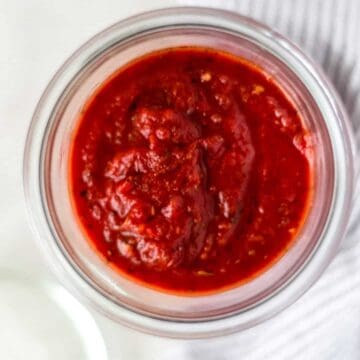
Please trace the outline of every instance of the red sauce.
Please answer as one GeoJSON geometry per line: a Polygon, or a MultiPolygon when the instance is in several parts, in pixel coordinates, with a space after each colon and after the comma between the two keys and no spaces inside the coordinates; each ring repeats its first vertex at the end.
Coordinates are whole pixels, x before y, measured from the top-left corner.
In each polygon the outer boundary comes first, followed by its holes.
{"type": "Polygon", "coordinates": [[[310,194],[311,178],[309,162],[306,153],[310,137],[303,125],[297,110],[278,86],[263,71],[241,59],[228,54],[201,48],[176,48],[147,55],[121,69],[98,89],[83,111],[73,138],[70,167],[70,181],[74,206],[79,219],[89,241],[112,267],[132,279],[166,291],[194,292],[217,291],[246,281],[263,271],[286,251],[303,223],[310,194]]]}

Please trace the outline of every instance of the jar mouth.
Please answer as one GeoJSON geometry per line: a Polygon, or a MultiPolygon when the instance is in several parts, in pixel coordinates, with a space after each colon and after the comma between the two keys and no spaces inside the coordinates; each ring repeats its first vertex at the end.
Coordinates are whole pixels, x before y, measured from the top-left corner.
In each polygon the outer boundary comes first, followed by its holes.
{"type": "Polygon", "coordinates": [[[165,336],[182,337],[202,337],[218,335],[247,328],[268,318],[292,303],[315,282],[334,255],[344,233],[350,209],[353,180],[352,140],[346,115],[335,93],[318,68],[290,42],[266,27],[245,17],[224,11],[202,8],[171,8],[142,14],[120,22],[105,30],[87,42],[64,64],[47,87],[34,113],[27,138],[24,157],[24,187],[30,217],[49,262],[67,287],[74,293],[113,319],[140,330],[165,336]],[[188,297],[162,293],[131,282],[109,268],[90,247],[76,223],[69,197],[67,172],[70,143],[75,125],[83,106],[99,85],[126,63],[152,51],[183,45],[209,47],[238,55],[258,65],[268,74],[276,78],[276,82],[301,113],[302,120],[316,138],[313,199],[305,223],[292,247],[270,268],[248,283],[221,293],[188,297]]]}

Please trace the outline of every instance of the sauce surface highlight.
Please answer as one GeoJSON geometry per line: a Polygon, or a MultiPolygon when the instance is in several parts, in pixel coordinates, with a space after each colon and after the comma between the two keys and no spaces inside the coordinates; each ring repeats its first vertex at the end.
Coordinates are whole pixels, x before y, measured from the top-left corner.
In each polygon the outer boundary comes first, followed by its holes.
{"type": "Polygon", "coordinates": [[[265,270],[287,250],[303,222],[310,194],[311,174],[306,152],[309,142],[309,136],[296,109],[278,86],[256,67],[230,55],[203,48],[178,48],[150,54],[124,67],[98,89],[81,114],[72,145],[69,178],[75,210],[89,241],[112,267],[135,280],[168,291],[192,292],[217,291],[248,280],[265,270]]]}

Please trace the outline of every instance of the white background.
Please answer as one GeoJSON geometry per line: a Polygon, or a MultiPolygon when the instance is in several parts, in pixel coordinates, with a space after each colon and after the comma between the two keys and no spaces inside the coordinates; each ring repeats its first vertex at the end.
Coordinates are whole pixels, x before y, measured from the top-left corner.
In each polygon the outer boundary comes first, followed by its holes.
{"type": "MultiPolygon", "coordinates": [[[[143,10],[178,4],[210,4],[248,14],[270,24],[302,46],[312,57],[322,65],[342,96],[356,130],[360,121],[360,0],[311,0],[307,1],[255,0],[232,1],[100,0],[93,1],[87,0],[0,0],[0,314],[5,287],[1,285],[2,274],[11,271],[30,279],[54,281],[38,251],[26,220],[22,188],[22,154],[26,133],[35,105],[51,76],[70,54],[92,35],[120,19],[143,10]]],[[[110,359],[314,359],[323,360],[360,359],[360,246],[358,242],[359,233],[355,219],[352,233],[346,239],[338,255],[317,284],[300,300],[280,315],[264,324],[245,332],[222,339],[189,342],[161,339],[133,332],[94,314],[108,345],[110,359]]],[[[5,360],[22,359],[41,359],[36,355],[32,356],[32,344],[23,345],[24,328],[20,334],[11,317],[5,322],[0,317],[0,358],[5,360]],[[6,358],[2,353],[6,330],[6,338],[18,352],[6,358]]],[[[61,342],[54,331],[38,346],[46,348],[50,342],[61,342]]]]}

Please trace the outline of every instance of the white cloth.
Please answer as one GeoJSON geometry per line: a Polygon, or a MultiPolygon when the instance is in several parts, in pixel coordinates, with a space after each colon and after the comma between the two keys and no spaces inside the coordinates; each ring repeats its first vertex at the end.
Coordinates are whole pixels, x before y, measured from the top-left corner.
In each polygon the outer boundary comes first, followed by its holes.
{"type": "MultiPolygon", "coordinates": [[[[117,20],[139,11],[159,6],[186,5],[215,6],[249,15],[270,25],[297,43],[321,65],[338,90],[350,115],[360,142],[360,0],[354,0],[206,0],[158,0],[146,1],[134,0],[130,2],[115,0],[64,0],[60,1],[40,0],[0,0],[0,42],[2,49],[0,60],[0,271],[5,268],[39,277],[49,278],[26,222],[21,184],[22,152],[27,127],[36,102],[50,77],[59,66],[78,46],[92,35],[117,20]]],[[[157,338],[126,329],[94,313],[96,319],[108,344],[110,359],[240,360],[288,359],[297,360],[317,359],[322,360],[359,360],[360,354],[360,218],[352,220],[351,230],[334,260],[318,282],[297,302],[274,318],[252,329],[223,338],[195,341],[181,341],[157,338]]],[[[355,205],[360,209],[360,197],[355,205]]]]}

